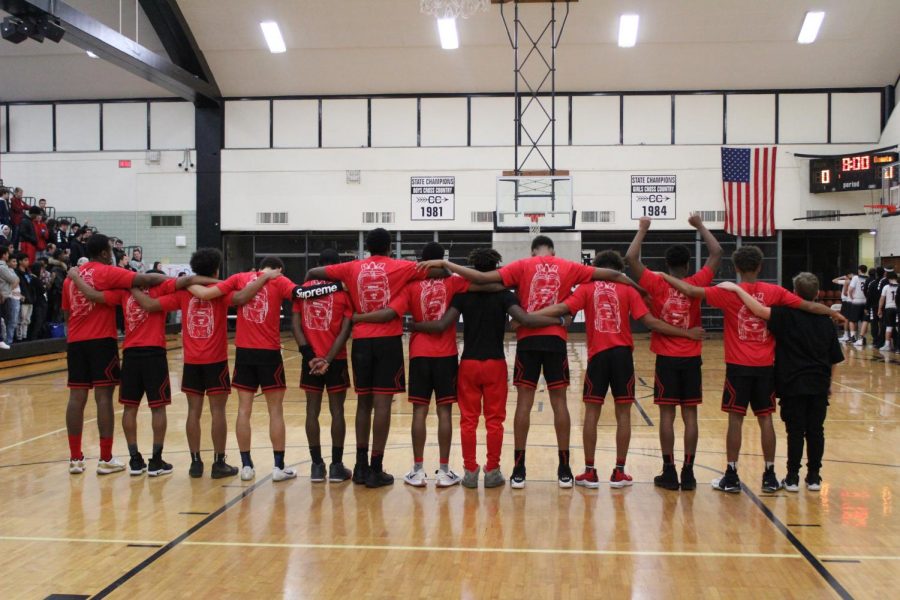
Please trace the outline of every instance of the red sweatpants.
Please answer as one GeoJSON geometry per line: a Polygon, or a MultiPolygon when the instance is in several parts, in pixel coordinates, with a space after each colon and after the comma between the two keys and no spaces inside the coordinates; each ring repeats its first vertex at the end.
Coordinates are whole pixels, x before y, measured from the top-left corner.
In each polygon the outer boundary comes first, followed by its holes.
{"type": "Polygon", "coordinates": [[[460,436],[465,470],[474,471],[478,466],[476,458],[476,431],[480,415],[484,414],[487,433],[487,461],[484,470],[489,471],[499,467],[503,439],[508,387],[507,380],[507,365],[504,359],[478,360],[465,359],[460,362],[458,374],[458,405],[460,413],[460,436]]]}

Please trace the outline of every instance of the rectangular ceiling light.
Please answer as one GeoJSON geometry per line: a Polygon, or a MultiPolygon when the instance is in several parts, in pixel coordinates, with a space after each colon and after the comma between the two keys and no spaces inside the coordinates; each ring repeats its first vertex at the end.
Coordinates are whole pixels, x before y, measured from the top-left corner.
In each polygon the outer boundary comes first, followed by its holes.
{"type": "Polygon", "coordinates": [[[438,18],[438,26],[442,49],[457,49],[459,45],[458,35],[455,18],[438,18]]]}
{"type": "Polygon", "coordinates": [[[800,32],[796,42],[802,44],[808,44],[813,43],[816,39],[821,25],[824,19],[825,12],[818,11],[814,12],[807,12],[800,32]]]}
{"type": "Polygon", "coordinates": [[[633,14],[625,14],[620,16],[618,39],[618,46],[623,48],[634,47],[636,43],[639,21],[639,15],[633,14]]]}
{"type": "Polygon", "coordinates": [[[91,58],[98,58],[98,56],[91,51],[86,51],[87,55],[91,58]]]}
{"type": "Polygon", "coordinates": [[[271,53],[282,53],[286,52],[286,47],[279,27],[277,23],[273,21],[269,21],[265,22],[261,22],[260,26],[264,35],[267,44],[271,53]]]}

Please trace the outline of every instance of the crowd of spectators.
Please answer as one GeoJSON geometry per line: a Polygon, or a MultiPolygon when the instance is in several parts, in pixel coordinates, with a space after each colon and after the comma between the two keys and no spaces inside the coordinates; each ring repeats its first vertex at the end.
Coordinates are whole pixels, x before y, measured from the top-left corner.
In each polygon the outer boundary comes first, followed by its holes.
{"type": "MultiPolygon", "coordinates": [[[[47,200],[41,199],[32,206],[26,201],[21,188],[8,189],[0,186],[0,350],[7,350],[16,342],[53,337],[53,327],[64,320],[61,308],[63,283],[69,268],[87,262],[85,243],[98,230],[86,221],[80,224],[64,218],[60,219],[48,218],[47,200]]],[[[113,251],[117,266],[139,272],[158,272],[159,263],[154,263],[152,271],[146,268],[140,248],[134,248],[129,256],[121,238],[111,238],[115,241],[113,251]]]]}

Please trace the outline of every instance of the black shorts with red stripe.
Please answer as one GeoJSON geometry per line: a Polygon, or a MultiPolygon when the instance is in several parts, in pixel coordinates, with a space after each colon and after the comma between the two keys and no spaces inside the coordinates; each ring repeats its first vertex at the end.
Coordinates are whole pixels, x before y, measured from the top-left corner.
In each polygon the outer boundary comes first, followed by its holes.
{"type": "Polygon", "coordinates": [[[658,405],[670,405],[695,406],[702,403],[702,360],[700,356],[682,357],[660,355],[656,356],[654,391],[654,403],[658,405]]]}
{"type": "Polygon", "coordinates": [[[124,349],[123,355],[119,403],[126,405],[139,405],[143,397],[147,397],[148,405],[153,409],[171,404],[171,390],[166,352],[165,348],[157,347],[136,347],[124,349]]]}
{"type": "Polygon", "coordinates": [[[313,375],[310,370],[308,361],[303,361],[300,383],[300,388],[306,391],[316,393],[321,393],[327,389],[331,393],[337,393],[342,392],[348,389],[350,385],[350,381],[348,369],[348,364],[346,359],[334,359],[329,366],[328,370],[323,375],[313,375]]]}
{"type": "Polygon", "coordinates": [[[184,363],[181,386],[182,392],[203,396],[204,394],[213,395],[229,394],[231,390],[231,383],[228,361],[205,364],[196,364],[184,363]]]}
{"type": "Polygon", "coordinates": [[[403,349],[401,336],[378,337],[354,339],[352,345],[351,353],[353,377],[355,390],[359,395],[380,394],[391,394],[402,393],[406,391],[405,371],[403,349]]]}
{"type": "Polygon", "coordinates": [[[754,367],[726,363],[726,376],[722,400],[722,411],[735,414],[746,415],[748,407],[752,408],[755,416],[766,416],[776,411],[776,404],[774,366],[754,367]]]}
{"type": "Polygon", "coordinates": [[[118,385],[120,380],[120,365],[117,341],[113,338],[104,338],[69,343],[67,347],[68,387],[74,389],[91,389],[95,387],[109,387],[118,385]]]}
{"type": "Polygon", "coordinates": [[[568,388],[570,378],[566,344],[564,340],[558,336],[544,335],[526,337],[517,342],[513,384],[517,387],[536,388],[542,373],[547,384],[549,390],[568,388]]]}
{"type": "Polygon", "coordinates": [[[634,403],[635,378],[632,353],[632,348],[625,346],[618,346],[601,351],[591,357],[584,377],[583,400],[590,403],[603,404],[608,391],[612,393],[615,403],[620,404],[634,403]]]}
{"type": "Polygon", "coordinates": [[[457,401],[457,388],[458,362],[457,355],[443,357],[417,357],[410,359],[410,376],[408,396],[409,403],[428,405],[433,394],[437,405],[453,403],[457,401]]]}
{"type": "Polygon", "coordinates": [[[283,361],[280,350],[237,348],[232,383],[233,387],[243,390],[255,392],[259,389],[263,391],[282,390],[286,389],[283,361]]]}

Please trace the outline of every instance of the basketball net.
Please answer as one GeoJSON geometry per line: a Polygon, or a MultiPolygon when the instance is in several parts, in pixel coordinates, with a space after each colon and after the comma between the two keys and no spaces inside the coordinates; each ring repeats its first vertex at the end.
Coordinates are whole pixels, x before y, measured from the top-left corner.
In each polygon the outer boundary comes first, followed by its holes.
{"type": "Polygon", "coordinates": [[[544,213],[526,213],[525,216],[530,219],[529,228],[529,235],[535,236],[539,234],[541,230],[540,223],[540,219],[545,216],[544,213]]]}

